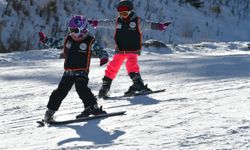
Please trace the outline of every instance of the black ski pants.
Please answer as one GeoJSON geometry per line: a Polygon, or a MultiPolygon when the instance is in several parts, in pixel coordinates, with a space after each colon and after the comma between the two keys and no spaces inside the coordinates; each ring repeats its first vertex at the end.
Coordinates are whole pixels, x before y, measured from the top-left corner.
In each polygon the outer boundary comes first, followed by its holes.
{"type": "Polygon", "coordinates": [[[84,105],[85,108],[91,105],[97,104],[97,100],[94,95],[88,87],[88,82],[89,80],[87,76],[66,76],[64,75],[61,80],[57,89],[53,91],[49,99],[49,101],[47,107],[49,109],[57,111],[59,108],[63,100],[71,89],[74,83],[77,92],[84,105]]]}

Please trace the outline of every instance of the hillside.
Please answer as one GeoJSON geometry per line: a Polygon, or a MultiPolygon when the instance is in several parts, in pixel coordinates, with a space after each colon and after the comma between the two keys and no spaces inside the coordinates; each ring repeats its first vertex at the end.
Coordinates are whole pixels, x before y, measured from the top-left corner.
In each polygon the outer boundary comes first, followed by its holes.
{"type": "MultiPolygon", "coordinates": [[[[107,112],[119,111],[123,110],[127,111],[126,115],[122,116],[66,125],[37,128],[36,121],[43,117],[50,93],[56,88],[63,72],[63,60],[58,59],[60,51],[50,49],[0,54],[0,113],[0,136],[1,142],[0,149],[18,149],[26,150],[49,149],[81,149],[120,150],[136,149],[141,150],[198,149],[206,150],[211,149],[244,150],[249,149],[250,127],[250,84],[249,80],[250,72],[250,53],[246,43],[242,42],[183,44],[174,47],[168,45],[170,52],[161,48],[161,53],[155,53],[158,49],[147,48],[142,54],[140,61],[144,81],[153,89],[166,88],[166,92],[144,96],[104,100],[97,100],[107,112]]],[[[73,118],[84,109],[73,87],[55,115],[58,120],[73,118]]],[[[91,66],[89,86],[96,95],[100,87],[105,67],[99,67],[99,59],[93,58],[91,66]]],[[[113,83],[111,90],[113,96],[121,95],[132,83],[126,73],[124,65],[113,83]]]]}
{"type": "MultiPolygon", "coordinates": [[[[246,0],[213,0],[209,1],[195,0],[137,0],[133,0],[136,8],[136,12],[144,19],[156,22],[172,21],[173,23],[165,32],[145,31],[144,34],[144,40],[152,39],[159,40],[165,43],[171,44],[190,43],[197,43],[203,41],[211,42],[216,41],[250,41],[250,15],[250,1],[246,0]],[[191,2],[203,3],[200,5],[195,5],[191,2]]],[[[38,49],[38,40],[37,31],[43,31],[54,37],[61,37],[65,35],[67,31],[66,24],[72,14],[83,14],[90,18],[102,19],[107,18],[112,19],[116,17],[115,7],[118,0],[62,0],[58,1],[52,0],[45,0],[41,1],[35,0],[25,0],[27,1],[13,0],[9,1],[5,0],[0,0],[0,52],[7,52],[21,50],[38,49]]],[[[90,28],[95,34],[97,38],[105,47],[114,48],[113,37],[113,31],[104,29],[96,30],[90,28]]]]}
{"type": "MultiPolygon", "coordinates": [[[[125,97],[119,98],[129,87],[132,83],[126,72],[124,64],[112,84],[110,94],[115,97],[106,100],[98,99],[98,103],[108,112],[127,111],[126,115],[65,125],[38,127],[37,120],[43,119],[50,93],[57,87],[63,73],[63,59],[58,59],[61,51],[56,49],[41,49],[38,45],[38,31],[42,31],[55,38],[64,36],[67,32],[66,23],[72,14],[83,14],[90,18],[103,19],[116,17],[115,7],[118,0],[0,0],[0,129],[0,150],[80,149],[109,150],[187,150],[191,149],[206,150],[245,150],[250,148],[250,79],[250,42],[250,0],[133,0],[137,12],[143,19],[158,22],[171,21],[173,22],[166,31],[144,31],[143,38],[144,40],[142,54],[139,58],[141,73],[145,83],[153,90],[166,88],[165,92],[133,97],[125,97]]],[[[56,120],[72,119],[84,109],[82,103],[73,87],[55,115],[56,120]]],[[[98,94],[106,66],[99,67],[99,59],[91,58],[90,76],[89,86],[94,94],[98,94]]],[[[113,31],[105,29],[90,29],[109,53],[111,59],[114,52],[113,31]]]]}

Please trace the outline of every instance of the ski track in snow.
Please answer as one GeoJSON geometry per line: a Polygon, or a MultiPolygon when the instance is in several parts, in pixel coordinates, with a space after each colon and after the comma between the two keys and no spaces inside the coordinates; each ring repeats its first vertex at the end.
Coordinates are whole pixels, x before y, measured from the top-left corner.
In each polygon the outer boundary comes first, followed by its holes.
{"type": "MultiPolygon", "coordinates": [[[[0,87],[1,93],[0,100],[0,124],[1,128],[0,133],[1,142],[0,149],[115,149],[123,150],[133,149],[250,149],[250,117],[249,113],[250,107],[250,86],[249,51],[227,51],[222,49],[220,53],[214,52],[210,53],[204,52],[178,52],[171,54],[160,54],[145,52],[140,58],[141,69],[144,80],[153,89],[159,89],[166,88],[166,92],[153,94],[146,96],[105,100],[98,100],[99,105],[103,105],[104,109],[109,112],[127,110],[126,115],[60,126],[38,128],[35,122],[43,117],[50,93],[56,88],[63,72],[63,60],[57,59],[58,52],[51,50],[34,51],[22,53],[0,54],[0,87]]],[[[73,87],[56,114],[57,119],[72,118],[84,109],[73,87]]],[[[99,60],[93,57],[92,61],[89,86],[96,95],[101,85],[101,79],[104,74],[105,67],[99,67],[99,60]]],[[[118,96],[128,89],[131,82],[123,65],[111,88],[111,96],[118,96]]],[[[214,46],[211,42],[210,47],[214,46]]]]}

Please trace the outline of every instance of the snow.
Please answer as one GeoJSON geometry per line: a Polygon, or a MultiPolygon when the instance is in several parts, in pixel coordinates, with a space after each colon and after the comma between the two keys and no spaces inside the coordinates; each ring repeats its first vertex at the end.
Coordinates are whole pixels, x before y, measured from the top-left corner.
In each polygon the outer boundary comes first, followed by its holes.
{"type": "MultiPolygon", "coordinates": [[[[250,2],[246,0],[209,1],[204,1],[204,7],[198,9],[188,4],[180,4],[180,0],[159,0],[155,1],[149,0],[133,0],[135,6],[135,10],[142,19],[154,22],[164,22],[171,21],[172,23],[167,30],[162,32],[150,31],[146,31],[142,34],[144,40],[154,39],[163,41],[165,43],[170,43],[177,44],[184,43],[215,42],[246,41],[250,40],[250,29],[249,6],[250,2]],[[221,13],[215,14],[210,8],[217,6],[221,9],[221,13]]],[[[38,32],[43,31],[48,35],[56,38],[60,38],[66,35],[67,27],[66,25],[70,17],[75,14],[79,14],[84,15],[90,19],[113,19],[117,16],[116,7],[118,0],[102,0],[97,1],[89,0],[83,0],[79,1],[71,0],[50,1],[52,0],[34,1],[12,1],[0,0],[0,17],[1,23],[0,42],[7,52],[19,50],[38,49],[38,32]]],[[[113,37],[114,33],[113,30],[102,29],[96,30],[90,27],[89,30],[94,33],[96,37],[105,47],[114,48],[114,42],[113,37]]]]}
{"type": "MultiPolygon", "coordinates": [[[[140,57],[141,70],[144,81],[153,89],[159,89],[166,88],[166,92],[153,94],[146,96],[105,100],[98,100],[99,105],[102,105],[107,112],[126,111],[126,115],[94,120],[86,122],[57,126],[38,128],[36,122],[43,117],[50,94],[57,86],[63,72],[63,59],[58,59],[60,51],[51,49],[0,54],[0,113],[0,136],[1,142],[0,149],[95,149],[118,150],[138,149],[142,150],[155,149],[234,149],[241,150],[250,148],[250,100],[250,83],[249,79],[250,73],[250,53],[246,42],[221,42],[215,43],[203,42],[198,44],[169,45],[165,52],[163,47],[159,53],[152,47],[146,48],[140,57]]],[[[56,119],[60,120],[73,118],[84,109],[73,87],[56,114],[56,119]]],[[[98,59],[92,58],[89,86],[96,95],[101,85],[101,79],[104,74],[105,67],[100,67],[98,59]]],[[[123,65],[111,88],[111,95],[116,96],[123,94],[131,84],[130,80],[123,65]]]]}
{"type": "MultiPolygon", "coordinates": [[[[173,23],[164,31],[144,31],[142,38],[150,43],[151,39],[174,44],[166,44],[166,47],[155,48],[151,46],[145,48],[140,58],[141,72],[144,80],[152,90],[166,88],[166,92],[137,97],[103,100],[98,100],[99,105],[102,105],[107,112],[127,111],[126,115],[113,117],[66,125],[38,128],[36,122],[43,117],[50,94],[57,87],[63,72],[63,60],[58,58],[61,51],[52,49],[26,51],[28,49],[37,49],[38,41],[37,31],[43,31],[50,36],[61,37],[65,35],[66,23],[72,14],[82,14],[90,18],[103,19],[116,17],[115,5],[118,1],[53,1],[57,9],[49,8],[51,0],[37,1],[26,1],[20,2],[20,9],[12,8],[16,5],[10,3],[7,9],[8,1],[0,0],[1,25],[2,29],[0,39],[7,51],[24,50],[26,52],[16,52],[5,54],[0,54],[0,137],[1,141],[0,149],[95,149],[120,150],[137,149],[141,150],[156,149],[234,149],[241,150],[250,149],[250,108],[250,83],[249,79],[250,73],[250,50],[248,44],[250,33],[248,0],[224,1],[219,2],[213,1],[204,1],[205,7],[197,9],[188,4],[181,4],[175,0],[166,1],[134,0],[136,11],[141,18],[156,22],[172,21],[173,23]],[[218,16],[211,11],[211,7],[220,5],[221,12],[218,16]],[[22,45],[17,48],[11,39],[19,41],[22,45]]],[[[72,119],[84,109],[73,87],[56,114],[57,120],[72,119]]],[[[123,65],[117,77],[113,82],[111,89],[111,96],[121,96],[132,84],[123,65]]],[[[96,95],[101,85],[101,80],[104,75],[105,67],[100,67],[98,59],[92,58],[89,86],[96,95]]],[[[113,31],[104,29],[96,30],[89,28],[106,48],[112,55],[114,46],[113,39],[113,31]]]]}

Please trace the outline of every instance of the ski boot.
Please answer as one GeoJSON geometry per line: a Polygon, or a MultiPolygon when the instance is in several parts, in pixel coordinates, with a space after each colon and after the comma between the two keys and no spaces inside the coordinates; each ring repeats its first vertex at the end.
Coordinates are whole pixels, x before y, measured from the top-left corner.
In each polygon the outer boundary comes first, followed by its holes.
{"type": "Polygon", "coordinates": [[[95,105],[91,105],[84,109],[84,111],[80,114],[76,116],[77,119],[87,117],[90,115],[95,115],[93,116],[103,114],[107,114],[105,110],[104,112],[102,109],[102,106],[99,108],[97,104],[93,104],[95,105]]]}
{"type": "Polygon", "coordinates": [[[44,122],[49,122],[53,120],[54,119],[54,115],[55,111],[50,109],[47,109],[45,113],[44,120],[44,122]]]}
{"type": "Polygon", "coordinates": [[[112,81],[113,80],[107,77],[105,75],[103,79],[102,78],[103,81],[102,86],[99,91],[98,98],[103,98],[103,99],[107,98],[108,92],[109,92],[112,81]]]}
{"type": "Polygon", "coordinates": [[[142,79],[140,74],[138,73],[136,73],[132,72],[134,73],[129,73],[130,78],[132,79],[133,83],[129,88],[127,92],[124,93],[124,95],[129,96],[129,95],[133,95],[138,92],[144,92],[153,91],[146,86],[148,85],[144,85],[144,83],[142,79]]]}

